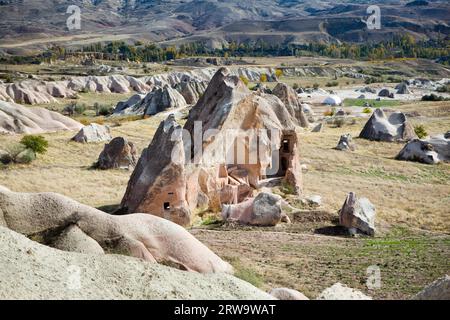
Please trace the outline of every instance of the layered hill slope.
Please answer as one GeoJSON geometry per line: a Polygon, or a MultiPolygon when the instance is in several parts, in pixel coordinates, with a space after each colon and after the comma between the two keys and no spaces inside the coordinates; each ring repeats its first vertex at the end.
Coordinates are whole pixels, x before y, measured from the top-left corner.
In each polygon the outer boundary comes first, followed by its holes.
{"type": "Polygon", "coordinates": [[[222,42],[262,39],[276,43],[305,42],[318,40],[325,41],[354,41],[381,40],[398,33],[407,33],[419,38],[434,38],[449,32],[450,7],[446,1],[436,0],[422,6],[408,5],[409,1],[376,1],[382,13],[382,30],[369,31],[361,20],[367,19],[367,7],[374,3],[368,0],[355,2],[349,0],[333,1],[329,0],[317,1],[291,0],[253,0],[244,2],[236,0],[223,1],[213,0],[71,0],[0,0],[0,48],[12,50],[18,47],[33,47],[42,48],[54,42],[61,42],[79,45],[91,42],[116,40],[137,39],[157,41],[205,41],[212,46],[219,46],[222,42]],[[69,5],[78,5],[81,10],[81,30],[69,31],[65,23],[70,15],[66,13],[69,5]]]}

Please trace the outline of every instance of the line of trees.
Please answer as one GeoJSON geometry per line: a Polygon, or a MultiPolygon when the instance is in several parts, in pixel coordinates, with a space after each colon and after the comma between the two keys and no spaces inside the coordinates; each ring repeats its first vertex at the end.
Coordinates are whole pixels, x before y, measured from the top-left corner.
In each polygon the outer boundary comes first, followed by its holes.
{"type": "MultiPolygon", "coordinates": [[[[450,60],[450,42],[448,38],[435,40],[417,41],[410,35],[397,36],[390,40],[378,43],[369,43],[359,44],[349,43],[335,44],[313,43],[302,45],[295,45],[271,44],[261,40],[241,43],[232,42],[217,49],[211,49],[201,42],[183,44],[177,47],[173,46],[162,47],[152,43],[145,44],[139,41],[131,45],[121,41],[116,41],[105,44],[98,43],[76,50],[56,46],[35,57],[23,59],[25,61],[44,61],[60,59],[65,59],[69,56],[84,54],[89,54],[98,59],[111,60],[124,60],[144,62],[162,62],[185,57],[202,55],[203,56],[237,57],[250,56],[258,57],[265,56],[295,56],[316,55],[337,58],[346,58],[360,60],[374,60],[400,58],[411,58],[440,59],[441,63],[448,65],[450,60]]],[[[13,63],[19,63],[23,60],[18,56],[8,60],[13,63]]],[[[5,58],[0,58],[0,63],[5,62],[5,58]]]]}

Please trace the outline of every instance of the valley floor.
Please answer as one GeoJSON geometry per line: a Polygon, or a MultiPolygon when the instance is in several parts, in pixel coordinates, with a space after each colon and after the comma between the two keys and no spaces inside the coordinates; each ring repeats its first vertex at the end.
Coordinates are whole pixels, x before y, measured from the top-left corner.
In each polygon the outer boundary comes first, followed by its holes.
{"type": "MultiPolygon", "coordinates": [[[[359,288],[375,298],[393,299],[410,297],[426,285],[450,271],[450,164],[432,166],[409,162],[401,162],[393,159],[404,145],[398,144],[371,142],[356,138],[356,152],[342,152],[334,150],[341,134],[350,133],[357,138],[366,120],[359,119],[353,124],[346,124],[342,127],[327,125],[323,133],[300,133],[300,146],[302,161],[307,167],[304,177],[304,195],[322,195],[323,205],[319,210],[313,211],[303,208],[294,196],[285,195],[293,207],[299,207],[299,212],[290,212],[293,224],[270,228],[256,229],[217,224],[208,226],[200,220],[191,232],[214,251],[234,265],[240,277],[264,289],[283,286],[295,288],[313,299],[324,289],[338,281],[355,288],[359,288]],[[370,199],[377,209],[377,226],[380,232],[375,239],[345,237],[335,225],[339,210],[350,190],[370,199]],[[367,268],[374,265],[380,267],[382,286],[380,290],[366,291],[367,268]]],[[[19,192],[58,192],[88,205],[111,209],[121,202],[131,171],[99,171],[90,169],[103,148],[103,144],[82,145],[69,141],[74,132],[44,134],[49,143],[48,152],[29,165],[14,165],[0,168],[0,184],[19,192]]],[[[415,102],[402,104],[395,108],[407,112],[417,112],[422,116],[409,118],[413,124],[423,124],[430,135],[442,133],[450,129],[450,102],[415,102]]],[[[148,145],[163,115],[143,120],[124,122],[119,125],[111,123],[113,136],[124,136],[137,145],[139,152],[148,145]]],[[[21,136],[0,136],[0,147],[5,148],[20,140],[21,136]]]]}

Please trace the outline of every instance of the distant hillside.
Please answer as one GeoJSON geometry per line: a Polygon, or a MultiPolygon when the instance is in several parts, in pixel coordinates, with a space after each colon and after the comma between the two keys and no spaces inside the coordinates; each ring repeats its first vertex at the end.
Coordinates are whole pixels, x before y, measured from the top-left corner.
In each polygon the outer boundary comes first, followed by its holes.
{"type": "Polygon", "coordinates": [[[148,40],[156,42],[165,41],[170,44],[179,44],[185,42],[202,41],[213,47],[232,41],[255,41],[259,39],[274,43],[304,43],[315,41],[330,43],[343,41],[358,42],[386,40],[396,34],[410,34],[416,38],[424,39],[435,38],[449,35],[450,6],[448,1],[385,1],[279,0],[230,0],[224,1],[212,0],[6,0],[0,0],[0,47],[12,53],[28,48],[43,49],[54,43],[77,46],[101,41],[122,40],[148,40]],[[373,3],[380,5],[382,17],[382,30],[369,31],[362,20],[367,18],[366,8],[373,3]],[[77,5],[82,9],[82,30],[68,31],[66,21],[69,16],[66,12],[68,5],[77,5]]]}

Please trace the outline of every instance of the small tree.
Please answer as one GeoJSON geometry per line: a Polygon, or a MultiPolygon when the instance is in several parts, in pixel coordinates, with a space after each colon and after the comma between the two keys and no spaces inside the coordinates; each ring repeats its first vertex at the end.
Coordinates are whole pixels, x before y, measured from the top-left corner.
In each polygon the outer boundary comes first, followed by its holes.
{"type": "Polygon", "coordinates": [[[428,134],[426,130],[423,125],[416,125],[414,128],[416,135],[421,139],[422,139],[428,136],[428,134]]]}
{"type": "Polygon", "coordinates": [[[42,136],[31,135],[27,135],[22,138],[20,142],[22,144],[28,149],[34,150],[33,151],[37,154],[43,154],[47,152],[48,145],[48,141],[42,136]]]}
{"type": "Polygon", "coordinates": [[[282,69],[277,69],[276,72],[275,71],[277,77],[280,78],[284,74],[282,69]]]}
{"type": "Polygon", "coordinates": [[[244,76],[240,76],[241,81],[247,86],[248,86],[249,82],[249,80],[244,76]]]}
{"type": "Polygon", "coordinates": [[[260,77],[260,82],[262,82],[263,83],[268,81],[268,78],[266,74],[262,74],[260,77]]]}

